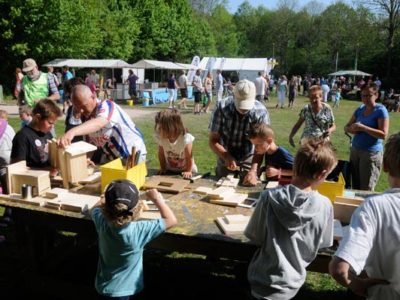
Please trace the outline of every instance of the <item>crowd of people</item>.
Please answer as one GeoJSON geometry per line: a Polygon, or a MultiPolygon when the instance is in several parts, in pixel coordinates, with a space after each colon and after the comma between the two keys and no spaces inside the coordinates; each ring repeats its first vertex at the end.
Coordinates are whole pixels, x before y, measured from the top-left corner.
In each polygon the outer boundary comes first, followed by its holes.
{"type": "MultiPolygon", "coordinates": [[[[247,270],[252,296],[258,299],[289,299],[295,296],[305,280],[307,267],[315,258],[319,249],[332,245],[333,209],[329,199],[314,190],[325,179],[337,164],[337,158],[329,139],[336,129],[333,111],[328,104],[329,83],[323,79],[304,88],[311,102],[302,108],[289,136],[290,145],[299,148],[294,156],[286,149],[276,144],[267,108],[263,102],[269,99],[271,87],[275,85],[279,100],[277,107],[284,108],[284,99],[288,93],[291,108],[303,82],[299,76],[293,76],[290,81],[283,74],[276,83],[261,71],[255,81],[239,80],[233,88],[233,95],[223,99],[222,94],[224,82],[221,72],[217,71],[217,103],[211,111],[213,80],[210,72],[202,79],[200,69],[193,78],[194,113],[212,112],[209,128],[209,146],[217,158],[215,171],[218,178],[237,171],[243,185],[255,186],[263,170],[269,179],[291,178],[290,184],[263,191],[244,234],[258,247],[247,270]],[[294,137],[304,123],[304,127],[299,143],[294,142],[294,137]],[[203,95],[206,100],[201,108],[203,95]]],[[[344,130],[353,136],[350,158],[353,188],[373,191],[382,169],[388,173],[391,190],[368,199],[357,210],[352,219],[349,232],[342,241],[330,265],[330,273],[341,284],[351,289],[358,295],[367,295],[372,299],[399,299],[399,290],[400,194],[400,134],[390,137],[383,152],[383,140],[387,137],[389,128],[389,115],[385,106],[376,102],[379,96],[379,87],[374,81],[360,86],[362,103],[353,113],[344,130]],[[393,258],[394,264],[384,263],[388,255],[393,258]],[[363,269],[369,274],[366,278],[362,273],[363,269]]],[[[134,184],[125,180],[116,180],[105,189],[105,201],[98,204],[91,213],[99,238],[99,260],[95,288],[102,297],[125,299],[143,290],[143,275],[142,256],[144,245],[177,223],[174,213],[168,208],[161,194],[154,190],[147,191],[146,196],[159,208],[162,219],[132,222],[137,220],[141,207],[138,190],[134,184]]],[[[67,112],[65,133],[58,139],[58,147],[66,147],[79,136],[99,148],[91,159],[96,163],[104,163],[119,157],[127,159],[134,147],[140,154],[139,161],[145,161],[147,152],[142,134],[123,108],[109,99],[100,100],[90,85],[97,85],[95,73],[89,79],[71,78],[64,81],[64,100],[72,103],[67,112]]],[[[5,117],[0,114],[0,151],[3,158],[1,171],[9,163],[25,160],[30,168],[49,169],[51,175],[57,174],[57,170],[51,170],[46,143],[54,137],[54,125],[63,113],[55,102],[60,99],[54,75],[40,72],[33,58],[23,61],[22,70],[25,74],[20,81],[18,97],[20,106],[21,128],[16,134],[10,130],[5,117]],[[1,148],[8,145],[7,152],[1,148]]],[[[179,174],[189,179],[197,170],[193,153],[194,136],[189,133],[174,102],[176,90],[181,89],[181,100],[178,106],[187,106],[187,76],[183,71],[177,81],[172,73],[168,80],[169,107],[157,113],[154,122],[155,140],[158,146],[159,174],[179,174]]],[[[128,80],[131,95],[136,97],[136,76],[132,71],[128,80]]]]}

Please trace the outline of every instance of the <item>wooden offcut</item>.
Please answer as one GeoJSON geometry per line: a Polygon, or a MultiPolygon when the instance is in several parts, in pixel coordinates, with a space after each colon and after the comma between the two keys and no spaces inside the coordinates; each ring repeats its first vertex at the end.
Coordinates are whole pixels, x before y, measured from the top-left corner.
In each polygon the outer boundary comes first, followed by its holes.
{"type": "Polygon", "coordinates": [[[364,199],[360,197],[351,197],[337,196],[335,201],[333,205],[334,211],[334,218],[340,221],[345,223],[349,223],[351,219],[351,217],[353,213],[361,203],[363,203],[364,199]]]}
{"type": "Polygon", "coordinates": [[[235,189],[239,183],[240,178],[234,178],[234,176],[232,175],[227,175],[229,176],[220,178],[216,184],[218,186],[230,187],[234,187],[235,189]]]}
{"type": "Polygon", "coordinates": [[[221,199],[216,199],[210,198],[210,203],[222,205],[231,206],[235,207],[242,203],[248,198],[248,194],[233,193],[225,196],[221,199]]]}
{"type": "Polygon", "coordinates": [[[239,234],[243,234],[244,231],[250,219],[250,216],[238,215],[225,215],[227,216],[217,218],[216,221],[222,232],[228,235],[239,234]]]}
{"type": "Polygon", "coordinates": [[[145,183],[143,186],[144,189],[150,189],[154,188],[161,192],[164,192],[177,194],[184,191],[188,186],[190,182],[186,180],[164,176],[154,176],[148,179],[147,178],[145,183]]]}

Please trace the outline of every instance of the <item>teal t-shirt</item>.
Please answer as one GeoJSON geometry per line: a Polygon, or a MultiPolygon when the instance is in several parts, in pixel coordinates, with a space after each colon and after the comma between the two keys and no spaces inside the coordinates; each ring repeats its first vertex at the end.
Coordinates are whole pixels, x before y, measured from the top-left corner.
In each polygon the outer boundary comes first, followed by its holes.
{"type": "Polygon", "coordinates": [[[95,282],[95,287],[98,293],[105,296],[116,297],[130,296],[138,293],[144,288],[143,277],[143,249],[146,244],[165,231],[165,223],[163,219],[144,221],[138,221],[132,222],[122,227],[116,227],[107,222],[100,208],[94,208],[91,214],[93,220],[98,234],[99,244],[99,258],[97,272],[95,282]]]}

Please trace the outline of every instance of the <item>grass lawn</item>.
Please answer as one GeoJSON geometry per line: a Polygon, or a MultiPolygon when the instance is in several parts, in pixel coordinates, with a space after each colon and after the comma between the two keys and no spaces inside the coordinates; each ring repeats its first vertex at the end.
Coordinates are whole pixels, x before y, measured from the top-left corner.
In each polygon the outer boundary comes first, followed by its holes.
{"type": "MultiPolygon", "coordinates": [[[[190,109],[182,112],[184,124],[196,139],[193,146],[193,151],[195,160],[200,172],[214,171],[216,161],[216,157],[210,149],[208,145],[208,126],[211,115],[206,113],[195,117],[190,109]]],[[[295,154],[295,149],[289,145],[288,138],[291,128],[297,120],[301,108],[308,102],[308,98],[302,97],[297,97],[294,109],[275,109],[275,105],[278,101],[274,96],[267,105],[271,120],[271,125],[275,132],[277,143],[295,154]]],[[[336,120],[337,130],[333,135],[331,140],[337,151],[338,158],[344,160],[349,160],[350,140],[344,133],[343,126],[347,123],[355,109],[360,105],[360,102],[354,101],[342,100],[339,108],[334,108],[334,115],[336,120]]],[[[144,134],[148,151],[148,157],[151,161],[151,166],[158,168],[157,147],[152,138],[154,125],[154,119],[147,117],[134,120],[144,134]]],[[[398,132],[400,127],[400,120],[397,113],[390,113],[390,134],[398,132]]],[[[376,188],[377,191],[382,191],[388,187],[386,176],[382,173],[378,184],[376,188]]],[[[165,104],[148,108],[157,111],[161,108],[167,107],[165,104]]],[[[295,138],[296,143],[299,139],[302,131],[301,127],[295,138]]]]}
{"type": "MultiPolygon", "coordinates": [[[[147,262],[149,266],[146,274],[152,274],[146,279],[153,281],[153,288],[158,286],[168,294],[173,297],[177,292],[183,285],[182,292],[187,294],[186,299],[215,298],[223,295],[218,289],[231,289],[225,297],[246,299],[248,295],[242,291],[249,288],[244,278],[238,285],[235,277],[231,278],[228,270],[215,270],[215,265],[204,259],[187,255],[182,258],[177,254],[173,254],[166,260],[170,262],[168,266],[164,265],[164,257],[160,262],[150,254],[147,262]],[[177,284],[176,291],[171,285],[171,281],[183,281],[177,284]],[[184,277],[189,272],[195,272],[193,279],[184,277]],[[213,283],[216,280],[221,283],[220,287],[213,283]],[[159,272],[160,266],[167,273],[159,272]],[[192,293],[198,292],[198,296],[194,297],[192,293]]],[[[191,110],[182,111],[184,123],[188,129],[196,138],[193,148],[194,157],[200,172],[215,171],[216,157],[208,146],[208,126],[211,115],[205,114],[194,116],[191,110]]],[[[294,109],[275,109],[276,97],[272,97],[271,101],[267,105],[271,119],[271,123],[276,135],[277,143],[285,147],[294,154],[295,149],[288,144],[288,136],[292,127],[297,120],[300,109],[309,101],[304,97],[297,97],[294,109]]],[[[309,272],[305,286],[301,290],[299,294],[295,299],[335,299],[339,298],[346,299],[355,299],[354,295],[350,295],[334,282],[329,275],[309,272]]],[[[337,130],[332,137],[332,142],[336,148],[339,159],[348,160],[349,156],[349,140],[342,129],[361,102],[342,100],[339,108],[333,109],[336,120],[337,130]]],[[[138,117],[134,120],[144,135],[151,167],[158,168],[157,147],[153,140],[154,116],[138,117]]],[[[396,113],[390,113],[390,134],[398,131],[400,122],[396,113]]],[[[382,191],[388,187],[386,176],[382,173],[376,191],[382,191]]],[[[148,108],[137,107],[137,109],[155,110],[154,112],[166,107],[166,103],[148,108]]],[[[17,117],[10,117],[10,123],[17,131],[20,121],[17,117]]],[[[56,126],[57,136],[61,135],[64,129],[63,121],[59,121],[56,126]]],[[[302,131],[302,127],[294,139],[298,141],[302,131]]],[[[241,276],[245,276],[245,269],[242,265],[241,276]]],[[[179,298],[184,298],[184,294],[180,294],[179,298]]]]}

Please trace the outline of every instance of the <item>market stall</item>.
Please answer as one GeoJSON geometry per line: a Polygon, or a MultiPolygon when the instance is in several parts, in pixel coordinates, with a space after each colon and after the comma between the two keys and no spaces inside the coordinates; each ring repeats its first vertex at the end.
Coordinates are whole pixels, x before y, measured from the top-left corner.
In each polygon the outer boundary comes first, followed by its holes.
{"type": "MultiPolygon", "coordinates": [[[[117,82],[115,88],[111,92],[111,98],[121,100],[130,98],[128,91],[128,87],[124,83],[127,76],[123,74],[127,74],[129,69],[132,69],[140,78],[144,78],[144,71],[141,69],[136,69],[130,64],[122,60],[118,59],[55,59],[43,65],[44,66],[51,66],[55,68],[62,68],[63,66],[67,66],[71,68],[80,69],[96,69],[105,70],[104,72],[107,76],[107,70],[111,70],[111,73],[108,74],[111,78],[115,78],[117,82]]],[[[106,78],[102,79],[105,83],[106,78]]],[[[80,76],[84,79],[84,76],[80,76]]]]}
{"type": "MultiPolygon", "coordinates": [[[[148,98],[153,104],[165,102],[168,100],[168,91],[166,86],[161,86],[160,83],[155,81],[156,77],[155,72],[159,70],[167,72],[172,72],[176,73],[176,79],[178,80],[179,75],[177,71],[180,70],[187,70],[192,68],[193,66],[187,64],[168,62],[170,61],[143,60],[141,60],[131,65],[132,68],[143,69],[153,69],[153,81],[150,81],[147,77],[141,85],[140,83],[139,88],[140,94],[142,98],[148,98]]],[[[188,85],[188,99],[192,98],[192,87],[188,85]]]]}

